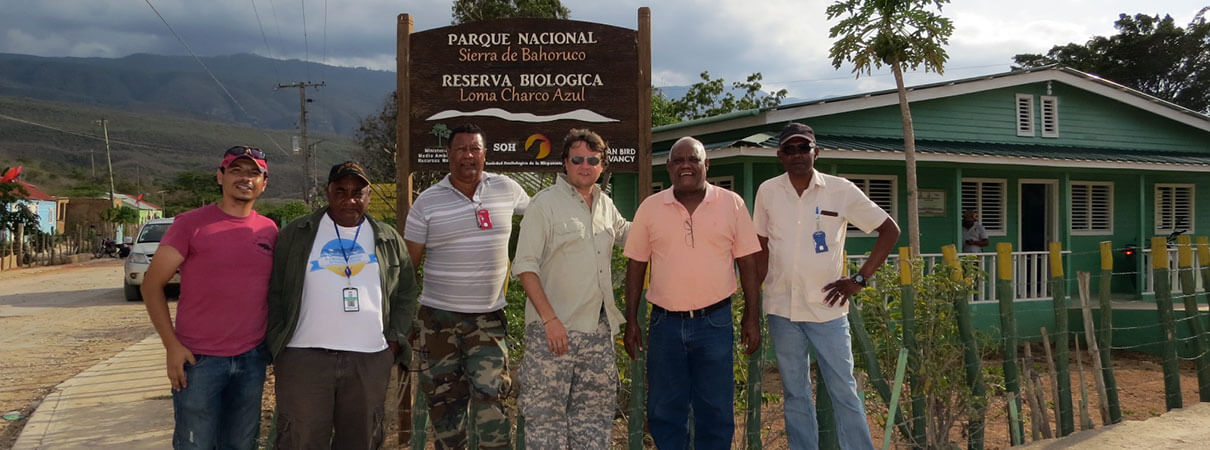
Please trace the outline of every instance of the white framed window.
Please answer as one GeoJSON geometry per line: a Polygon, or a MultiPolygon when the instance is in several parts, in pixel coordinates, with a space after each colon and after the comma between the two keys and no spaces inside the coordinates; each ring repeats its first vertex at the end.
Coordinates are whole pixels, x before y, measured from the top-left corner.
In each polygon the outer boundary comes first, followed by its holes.
{"type": "MultiPolygon", "coordinates": [[[[897,177],[890,175],[858,175],[850,174],[840,176],[852,182],[864,192],[867,197],[897,221],[897,177]]],[[[855,226],[850,224],[847,230],[847,235],[855,237],[870,236],[874,235],[865,233],[855,226]]]]}
{"type": "Polygon", "coordinates": [[[1193,220],[1194,214],[1194,184],[1168,184],[1156,183],[1155,188],[1155,235],[1167,234],[1177,231],[1182,231],[1187,234],[1194,232],[1193,220]]]}
{"type": "Polygon", "coordinates": [[[1071,182],[1070,205],[1071,210],[1070,227],[1072,235],[1111,235],[1113,231],[1113,182],[1071,182]]]}
{"type": "Polygon", "coordinates": [[[1041,137],[1054,138],[1059,137],[1058,104],[1058,97],[1054,96],[1041,96],[1041,137]]]}
{"type": "Polygon", "coordinates": [[[665,183],[663,182],[657,181],[653,181],[652,184],[652,194],[662,191],[665,187],[665,183]]]}
{"type": "Polygon", "coordinates": [[[716,186],[726,189],[730,190],[735,191],[734,186],[734,176],[722,176],[718,177],[711,177],[707,178],[707,182],[716,186]]]}
{"type": "Polygon", "coordinates": [[[978,214],[979,221],[984,227],[988,234],[994,236],[1001,236],[1006,235],[1005,217],[1006,205],[1006,179],[964,178],[962,182],[961,205],[963,211],[972,210],[978,214]]]}
{"type": "Polygon", "coordinates": [[[1034,116],[1034,97],[1030,94],[1016,94],[1016,100],[1015,107],[1016,115],[1017,135],[1024,137],[1035,137],[1034,116]]]}

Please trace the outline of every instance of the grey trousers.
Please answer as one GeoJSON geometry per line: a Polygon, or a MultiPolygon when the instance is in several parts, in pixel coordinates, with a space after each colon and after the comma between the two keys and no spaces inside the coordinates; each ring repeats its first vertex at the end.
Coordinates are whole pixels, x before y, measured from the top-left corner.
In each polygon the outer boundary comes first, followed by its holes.
{"type": "Polygon", "coordinates": [[[285,348],[274,362],[276,405],[278,414],[277,425],[276,448],[288,450],[301,449],[378,449],[383,442],[386,393],[393,357],[389,349],[374,353],[366,353],[309,348],[285,348]]]}

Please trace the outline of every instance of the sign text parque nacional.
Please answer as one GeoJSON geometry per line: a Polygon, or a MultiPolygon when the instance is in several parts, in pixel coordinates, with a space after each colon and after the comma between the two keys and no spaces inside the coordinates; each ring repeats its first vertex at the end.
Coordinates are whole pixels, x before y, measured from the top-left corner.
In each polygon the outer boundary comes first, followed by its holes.
{"type": "Polygon", "coordinates": [[[604,137],[610,146],[610,171],[637,172],[637,117],[638,73],[636,31],[630,29],[580,21],[549,19],[505,19],[443,27],[410,35],[410,110],[408,114],[411,144],[410,159],[415,170],[448,170],[445,148],[452,128],[465,123],[474,123],[485,129],[488,171],[561,171],[561,140],[571,128],[589,128],[604,137]]]}

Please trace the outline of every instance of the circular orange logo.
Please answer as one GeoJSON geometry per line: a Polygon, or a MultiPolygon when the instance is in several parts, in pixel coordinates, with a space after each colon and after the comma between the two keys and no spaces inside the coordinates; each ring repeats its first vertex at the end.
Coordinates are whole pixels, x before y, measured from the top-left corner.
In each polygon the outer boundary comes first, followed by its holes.
{"type": "Polygon", "coordinates": [[[532,147],[536,144],[538,148],[536,159],[543,159],[550,155],[551,148],[549,140],[543,134],[534,134],[529,136],[524,147],[527,152],[532,151],[532,147]]]}

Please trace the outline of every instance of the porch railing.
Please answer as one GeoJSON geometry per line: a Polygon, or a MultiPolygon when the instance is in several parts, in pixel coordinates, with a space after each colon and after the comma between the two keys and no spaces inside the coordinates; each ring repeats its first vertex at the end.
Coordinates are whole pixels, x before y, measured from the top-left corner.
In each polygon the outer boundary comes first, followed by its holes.
{"type": "MultiPolygon", "coordinates": [[[[1176,246],[1170,246],[1167,250],[1168,254],[1169,268],[1170,286],[1180,286],[1179,276],[1182,270],[1192,270],[1194,275],[1195,286],[1203,286],[1201,265],[1196,257],[1193,258],[1193,267],[1189,269],[1180,269],[1177,267],[1178,261],[1178,250],[1176,246]]],[[[1142,260],[1139,266],[1144,279],[1142,295],[1154,295],[1155,289],[1154,290],[1155,281],[1153,271],[1149,270],[1152,266],[1152,256],[1151,249],[1142,249],[1142,260]]]]}
{"type": "MultiPolygon", "coordinates": [[[[1019,251],[1012,253],[1013,279],[1013,292],[1015,300],[1038,300],[1051,298],[1049,283],[1049,259],[1047,251],[1019,251]]],[[[997,256],[996,252],[985,252],[983,253],[960,253],[959,257],[975,257],[976,266],[986,274],[976,286],[976,291],[969,299],[973,302],[993,302],[997,300],[997,291],[996,284],[993,280],[997,256]]],[[[926,253],[921,255],[924,262],[926,271],[932,270],[935,265],[943,263],[941,253],[926,253]]],[[[868,257],[864,255],[850,255],[847,260],[852,264],[862,265],[868,257]]],[[[898,255],[893,254],[888,257],[887,264],[897,263],[898,255]]],[[[1065,256],[1071,251],[1062,251],[1065,256]]]]}

